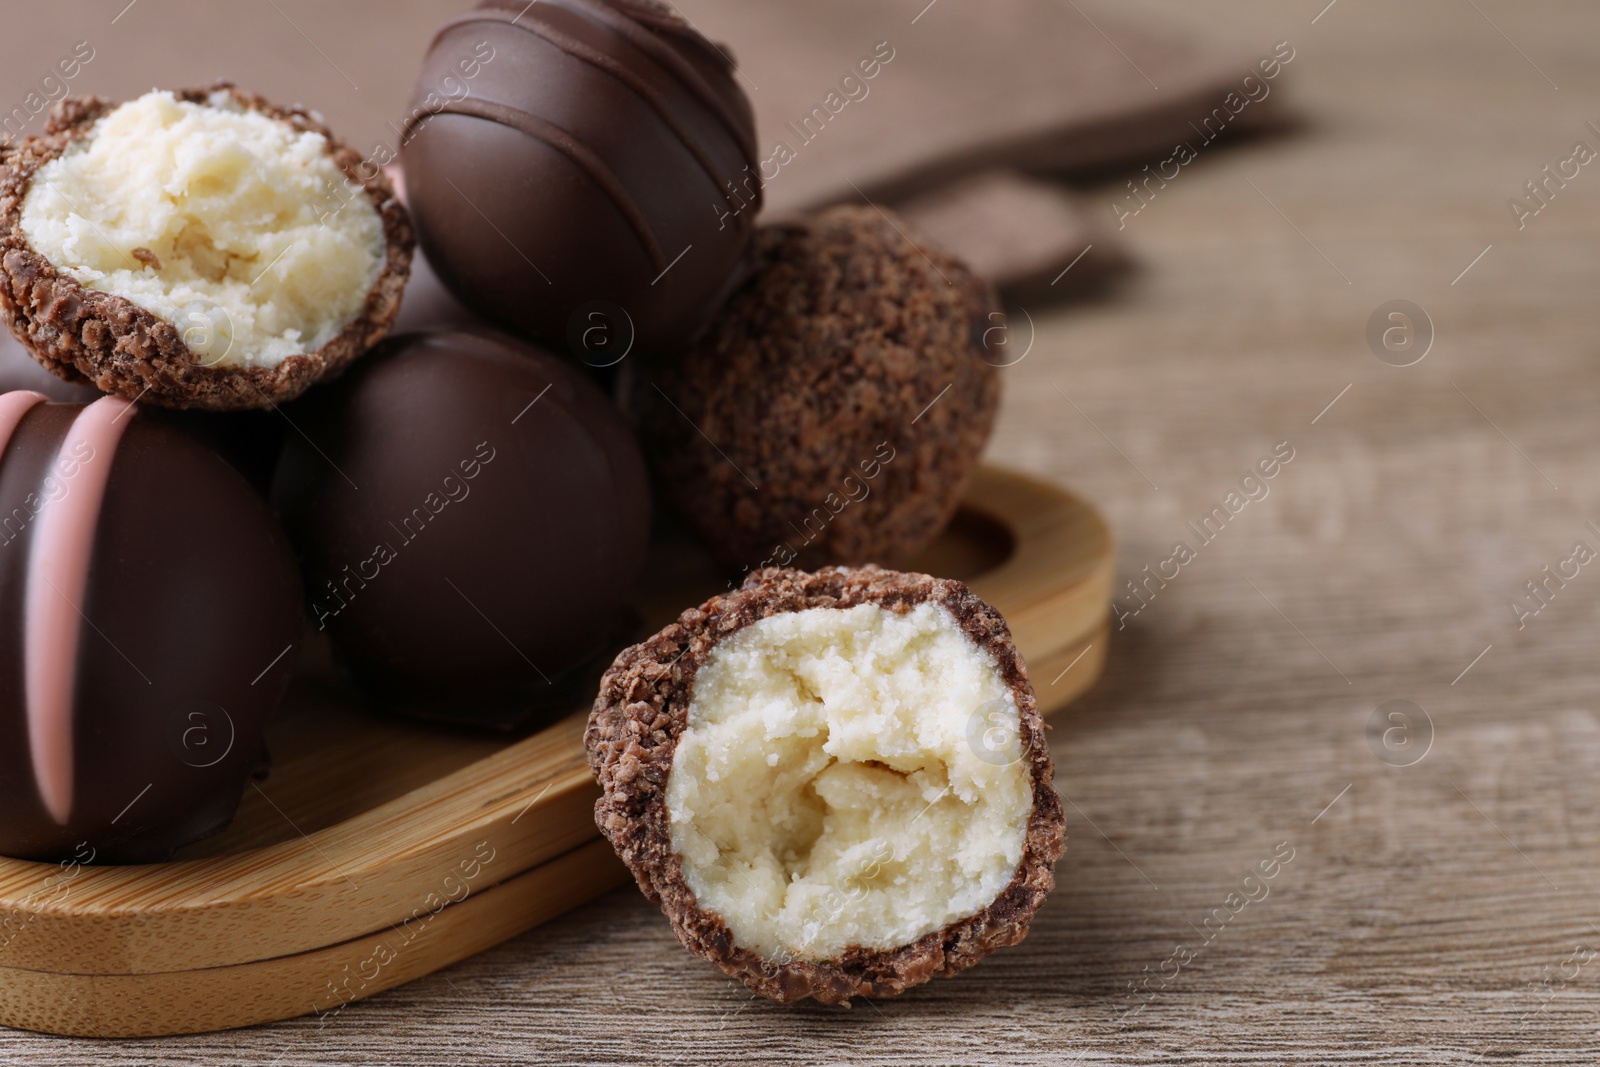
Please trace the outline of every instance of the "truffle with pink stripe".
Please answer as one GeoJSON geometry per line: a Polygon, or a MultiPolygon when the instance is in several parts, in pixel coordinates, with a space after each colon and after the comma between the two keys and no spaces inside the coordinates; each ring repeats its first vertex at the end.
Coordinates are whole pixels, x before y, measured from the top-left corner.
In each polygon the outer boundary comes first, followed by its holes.
{"type": "Polygon", "coordinates": [[[113,396],[84,405],[50,403],[38,392],[0,393],[0,812],[0,855],[42,860],[88,855],[111,862],[153,862],[228,824],[249,778],[265,760],[264,727],[287,687],[302,627],[299,582],[285,539],[261,497],[220,455],[168,419],[113,396]]]}

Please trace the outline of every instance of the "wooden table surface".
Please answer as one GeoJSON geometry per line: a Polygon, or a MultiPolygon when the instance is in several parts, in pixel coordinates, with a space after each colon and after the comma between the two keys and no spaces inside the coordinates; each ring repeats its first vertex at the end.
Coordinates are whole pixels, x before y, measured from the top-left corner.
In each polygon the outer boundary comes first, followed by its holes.
{"type": "MultiPolygon", "coordinates": [[[[1030,311],[1038,339],[1009,379],[992,458],[1058,479],[1102,502],[1118,535],[1125,578],[1156,570],[1182,540],[1194,555],[1114,638],[1107,678],[1055,724],[1052,741],[1068,817],[1069,851],[1030,938],[961,978],[852,1010],[766,1004],[678,948],[662,916],[628,887],[471,961],[341,1013],[228,1034],[120,1044],[0,1031],[0,1061],[55,1064],[952,1063],[1574,1063],[1600,1057],[1600,826],[1597,655],[1600,567],[1581,564],[1600,541],[1600,302],[1600,166],[1581,168],[1520,231],[1506,200],[1584,141],[1600,149],[1600,9],[1580,2],[1228,0],[1197,6],[1173,0],[1140,5],[1266,55],[1282,39],[1296,50],[1286,90],[1305,125],[1294,136],[1204,149],[1120,233],[1145,267],[1108,300],[1030,311]],[[1422,306],[1438,334],[1425,359],[1403,369],[1379,361],[1364,336],[1373,311],[1394,298],[1422,306]],[[1294,457],[1209,544],[1189,528],[1282,441],[1294,457]],[[1509,607],[1547,568],[1571,574],[1536,615],[1509,607]],[[1409,734],[1368,731],[1376,709],[1397,699],[1414,703],[1409,734]]],[[[1124,174],[1089,189],[1110,217],[1124,174]]]]}

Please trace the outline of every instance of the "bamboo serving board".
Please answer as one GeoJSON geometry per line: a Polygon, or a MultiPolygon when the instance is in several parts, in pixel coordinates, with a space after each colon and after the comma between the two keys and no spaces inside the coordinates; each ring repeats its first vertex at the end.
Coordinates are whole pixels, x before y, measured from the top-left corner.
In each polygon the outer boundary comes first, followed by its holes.
{"type": "MultiPolygon", "coordinates": [[[[583,755],[587,705],[521,739],[487,736],[381,717],[362,710],[323,661],[299,678],[271,737],[276,764],[270,777],[249,787],[234,826],[165,864],[135,867],[56,866],[0,859],[0,1024],[60,1034],[109,1037],[156,1036],[226,1029],[314,1013],[330,1016],[356,1000],[415,979],[482,951],[627,881],[628,875],[595,828],[591,811],[598,794],[583,755]]],[[[993,466],[978,473],[951,528],[917,561],[916,569],[962,579],[1006,616],[1046,713],[1065,706],[1099,677],[1106,652],[1114,552],[1108,528],[1090,504],[1052,485],[993,466]]],[[[657,544],[636,604],[652,630],[723,587],[709,561],[688,542],[657,544]]]]}

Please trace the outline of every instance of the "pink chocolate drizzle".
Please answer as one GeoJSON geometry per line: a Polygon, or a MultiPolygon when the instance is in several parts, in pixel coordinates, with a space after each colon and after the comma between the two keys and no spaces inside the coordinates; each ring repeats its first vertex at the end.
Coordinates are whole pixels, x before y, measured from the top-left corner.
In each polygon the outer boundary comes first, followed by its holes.
{"type": "MultiPolygon", "coordinates": [[[[124,418],[132,404],[121,397],[104,397],[85,408],[74,420],[49,471],[56,474],[74,462],[78,468],[65,495],[45,505],[40,512],[29,558],[25,599],[24,671],[30,747],[36,784],[46,808],[57,823],[65,826],[71,815],[74,783],[73,728],[76,680],[85,596],[101,507],[120,436],[130,420],[124,418]]],[[[2,406],[16,393],[0,398],[2,406]]],[[[5,409],[0,405],[0,430],[5,409]]]]}
{"type": "Polygon", "coordinates": [[[19,390],[0,394],[0,455],[2,455],[22,418],[34,406],[48,399],[43,395],[32,391],[19,390]]]}

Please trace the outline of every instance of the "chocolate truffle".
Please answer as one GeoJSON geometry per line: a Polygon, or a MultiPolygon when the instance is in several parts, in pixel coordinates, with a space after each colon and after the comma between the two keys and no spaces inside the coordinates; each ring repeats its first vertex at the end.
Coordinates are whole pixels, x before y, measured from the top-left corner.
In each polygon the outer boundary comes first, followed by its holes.
{"type": "Polygon", "coordinates": [[[707,40],[665,5],[648,0],[489,0],[441,29],[425,60],[399,152],[421,244],[445,285],[480,313],[564,352],[573,322],[599,311],[611,331],[628,334],[642,354],[681,346],[699,333],[747,271],[750,240],[762,197],[752,113],[725,51],[707,40]]]}
{"type": "Polygon", "coordinates": [[[155,861],[228,824],[247,781],[265,763],[263,728],[286,689],[302,630],[300,588],[286,541],[263,500],[219,456],[176,428],[113,396],[86,406],[49,404],[39,393],[0,394],[0,812],[0,855],[39,860],[155,861]]]}
{"type": "Polygon", "coordinates": [[[381,339],[398,310],[414,242],[407,215],[384,178],[303,109],[282,109],[223,83],[208,89],[149,93],[121,106],[95,97],[59,102],[43,136],[0,147],[0,316],[43,366],[62,378],[164,407],[222,410],[271,407],[338,371],[381,339]]]}
{"type": "Polygon", "coordinates": [[[609,400],[568,364],[506,337],[439,331],[391,337],[344,381],[312,395],[292,413],[300,431],[287,442],[272,497],[301,556],[314,624],[330,634],[337,658],[356,680],[390,706],[422,714],[490,722],[561,693],[564,677],[621,645],[619,628],[632,622],[627,599],[648,545],[650,516],[647,476],[639,450],[609,400]]]}
{"type": "Polygon", "coordinates": [[[889,218],[869,207],[839,207],[794,223],[764,228],[759,237],[759,272],[732,300],[700,344],[682,354],[624,367],[624,403],[636,416],[661,494],[726,564],[742,569],[830,562],[904,564],[914,557],[951,519],[994,421],[999,396],[998,357],[985,343],[1003,320],[989,287],[954,258],[910,239],[889,218]]]}
{"type": "Polygon", "coordinates": [[[772,568],[753,574],[739,591],[712,599],[619,656],[604,678],[585,736],[589,760],[603,790],[595,819],[648,898],[659,903],[684,945],[767,998],[847,1004],[852,996],[892,996],[929,979],[967,969],[996,948],[1020,942],[1053,882],[1053,865],[1064,849],[1064,813],[1052,785],[1053,768],[1027,672],[1000,614],[957,582],[869,567],[805,572],[772,568]]]}

